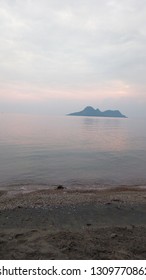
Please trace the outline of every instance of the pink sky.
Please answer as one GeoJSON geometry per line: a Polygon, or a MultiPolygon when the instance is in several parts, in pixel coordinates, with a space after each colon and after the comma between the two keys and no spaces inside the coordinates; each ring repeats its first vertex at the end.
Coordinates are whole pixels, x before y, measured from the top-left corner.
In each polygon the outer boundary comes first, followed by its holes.
{"type": "Polygon", "coordinates": [[[32,111],[47,112],[47,105],[50,114],[65,114],[69,111],[81,109],[85,106],[90,105],[104,109],[118,109],[127,115],[137,115],[137,109],[142,116],[145,112],[146,100],[146,85],[145,81],[146,63],[146,39],[144,27],[146,23],[145,10],[146,12],[146,4],[144,0],[138,1],[125,0],[121,1],[112,1],[108,0],[100,1],[84,1],[84,8],[81,0],[75,2],[62,0],[60,5],[60,0],[50,1],[42,0],[30,1],[18,1],[2,0],[0,8],[1,27],[0,32],[0,56],[1,60],[0,67],[0,110],[5,112],[12,111],[21,112],[21,109],[27,113],[28,107],[30,113],[32,105],[32,111]]]}

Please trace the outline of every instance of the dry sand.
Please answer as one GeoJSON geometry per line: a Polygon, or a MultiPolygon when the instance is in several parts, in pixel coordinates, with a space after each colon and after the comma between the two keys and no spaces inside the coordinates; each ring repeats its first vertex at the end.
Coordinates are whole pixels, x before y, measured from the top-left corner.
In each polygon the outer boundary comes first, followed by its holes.
{"type": "Polygon", "coordinates": [[[19,191],[6,191],[1,188],[0,195],[0,259],[146,259],[146,189],[143,187],[122,187],[99,190],[91,189],[77,189],[73,190],[65,188],[66,189],[48,188],[36,190],[29,185],[29,188],[19,191]]]}

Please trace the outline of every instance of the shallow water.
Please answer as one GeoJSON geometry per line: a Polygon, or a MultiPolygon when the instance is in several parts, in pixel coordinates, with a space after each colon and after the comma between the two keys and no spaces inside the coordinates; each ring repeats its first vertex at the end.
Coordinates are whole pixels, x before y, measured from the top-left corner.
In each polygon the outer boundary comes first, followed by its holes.
{"type": "Polygon", "coordinates": [[[90,117],[70,117],[64,116],[58,117],[40,116],[16,115],[0,114],[0,126],[1,130],[0,137],[0,186],[5,185],[39,184],[43,185],[50,184],[62,184],[70,186],[78,185],[97,186],[108,184],[113,184],[144,185],[146,182],[146,135],[145,126],[146,120],[102,118],[90,117]]]}

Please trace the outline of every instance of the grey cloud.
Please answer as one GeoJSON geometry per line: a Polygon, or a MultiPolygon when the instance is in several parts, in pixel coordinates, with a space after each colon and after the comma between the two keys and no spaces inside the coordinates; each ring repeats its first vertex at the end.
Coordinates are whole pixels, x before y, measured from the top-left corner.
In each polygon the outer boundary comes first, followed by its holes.
{"type": "Polygon", "coordinates": [[[145,0],[125,0],[121,1],[113,0],[81,0],[77,1],[67,0],[41,0],[0,0],[0,7],[0,80],[4,83],[19,82],[23,82],[59,88],[80,88],[95,85],[109,81],[116,80],[120,80],[132,86],[145,85],[146,59],[146,33],[145,29],[146,21],[145,15],[146,9],[146,4],[145,0]]]}

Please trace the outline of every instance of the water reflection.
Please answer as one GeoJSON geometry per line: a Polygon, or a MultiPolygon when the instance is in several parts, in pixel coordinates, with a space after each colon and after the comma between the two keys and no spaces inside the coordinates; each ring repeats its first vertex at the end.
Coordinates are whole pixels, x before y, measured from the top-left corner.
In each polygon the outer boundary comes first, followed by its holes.
{"type": "Polygon", "coordinates": [[[143,129],[137,136],[135,127],[131,132],[132,125],[129,125],[129,119],[100,118],[90,117],[60,117],[40,116],[12,115],[14,116],[7,115],[3,115],[0,120],[0,127],[1,131],[0,138],[0,145],[15,145],[31,147],[38,147],[39,149],[56,150],[54,151],[62,150],[66,151],[71,150],[78,150],[83,151],[87,150],[92,151],[119,151],[131,149],[136,147],[140,144],[141,145],[146,146],[145,135],[142,135],[143,129]]]}
{"type": "Polygon", "coordinates": [[[145,167],[146,165],[146,137],[145,122],[139,122],[127,119],[115,119],[84,117],[60,117],[38,116],[7,115],[3,114],[0,119],[0,183],[6,182],[16,182],[20,181],[25,182],[41,183],[56,182],[73,179],[78,180],[94,179],[100,181],[116,180],[121,183],[127,180],[132,180],[136,183],[139,179],[146,179],[145,167]]]}
{"type": "Polygon", "coordinates": [[[85,138],[86,136],[86,144],[92,146],[92,148],[107,151],[121,151],[126,149],[129,145],[127,130],[125,124],[125,119],[116,119],[110,118],[112,119],[102,118],[94,118],[90,117],[92,118],[86,118],[82,119],[83,129],[83,134],[85,138]]]}

